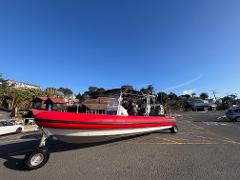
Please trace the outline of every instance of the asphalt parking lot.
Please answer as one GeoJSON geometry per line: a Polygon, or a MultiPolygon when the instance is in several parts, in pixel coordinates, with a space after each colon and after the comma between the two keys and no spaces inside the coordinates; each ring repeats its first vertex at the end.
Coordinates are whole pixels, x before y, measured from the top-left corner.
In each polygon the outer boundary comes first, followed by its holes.
{"type": "Polygon", "coordinates": [[[0,169],[1,179],[10,180],[20,179],[29,180],[34,178],[35,180],[46,179],[66,179],[70,180],[75,179],[155,179],[179,179],[188,180],[199,179],[234,179],[238,180],[240,176],[240,170],[239,166],[240,160],[240,122],[231,122],[225,118],[223,112],[191,112],[189,113],[183,113],[183,117],[178,117],[179,132],[176,134],[172,134],[167,131],[159,133],[155,133],[116,140],[103,143],[87,144],[69,144],[54,140],[49,140],[47,144],[51,153],[49,162],[42,168],[37,170],[29,171],[24,170],[22,166],[22,160],[25,154],[33,149],[37,146],[39,135],[35,133],[31,133],[19,135],[0,136],[0,169]]]}

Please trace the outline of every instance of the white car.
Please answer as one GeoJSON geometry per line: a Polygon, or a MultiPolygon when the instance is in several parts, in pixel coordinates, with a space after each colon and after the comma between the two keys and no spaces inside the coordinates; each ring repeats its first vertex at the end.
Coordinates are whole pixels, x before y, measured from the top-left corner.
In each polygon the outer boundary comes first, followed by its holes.
{"type": "Polygon", "coordinates": [[[21,133],[23,131],[24,127],[22,125],[18,125],[11,122],[7,120],[0,120],[0,135],[8,134],[13,133],[21,133]]]}
{"type": "Polygon", "coordinates": [[[22,120],[18,120],[10,119],[10,123],[11,122],[15,125],[24,125],[24,121],[22,120]]]}

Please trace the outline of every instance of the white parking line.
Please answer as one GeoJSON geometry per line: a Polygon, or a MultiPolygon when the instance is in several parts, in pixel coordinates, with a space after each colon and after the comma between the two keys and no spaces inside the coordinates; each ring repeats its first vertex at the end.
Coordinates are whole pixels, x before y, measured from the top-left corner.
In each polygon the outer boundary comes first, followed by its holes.
{"type": "Polygon", "coordinates": [[[209,126],[229,126],[232,124],[220,122],[202,122],[205,124],[209,126]]]}
{"type": "Polygon", "coordinates": [[[217,118],[218,120],[224,118],[226,118],[226,115],[218,117],[217,118]]]}

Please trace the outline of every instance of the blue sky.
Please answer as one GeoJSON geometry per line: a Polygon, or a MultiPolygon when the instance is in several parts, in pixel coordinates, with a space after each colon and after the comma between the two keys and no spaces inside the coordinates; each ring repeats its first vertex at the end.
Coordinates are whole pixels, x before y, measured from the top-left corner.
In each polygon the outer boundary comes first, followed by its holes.
{"type": "Polygon", "coordinates": [[[123,84],[130,84],[139,89],[152,83],[158,91],[165,90],[180,94],[184,91],[208,92],[213,89],[217,91],[220,97],[229,93],[240,93],[239,79],[240,75],[240,10],[240,1],[226,0],[152,0],[148,1],[136,0],[97,0],[75,1],[49,0],[45,1],[25,0],[1,0],[0,8],[0,71],[5,77],[39,85],[43,87],[58,87],[62,86],[71,88],[76,92],[83,92],[90,86],[109,88],[119,87],[123,84]]]}

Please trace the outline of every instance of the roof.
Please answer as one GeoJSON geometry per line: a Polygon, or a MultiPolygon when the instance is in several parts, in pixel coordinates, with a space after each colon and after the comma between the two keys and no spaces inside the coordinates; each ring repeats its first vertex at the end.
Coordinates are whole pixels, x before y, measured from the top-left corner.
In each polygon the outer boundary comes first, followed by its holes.
{"type": "Polygon", "coordinates": [[[84,104],[98,104],[98,100],[96,99],[87,99],[82,102],[84,104]]]}
{"type": "Polygon", "coordinates": [[[95,99],[90,98],[83,101],[83,104],[107,104],[110,98],[108,97],[99,97],[95,99]]]}
{"type": "Polygon", "coordinates": [[[84,104],[83,102],[83,105],[89,109],[94,110],[106,110],[107,106],[106,104],[84,104]]]}
{"type": "Polygon", "coordinates": [[[59,104],[65,104],[66,103],[64,99],[60,98],[56,98],[51,97],[47,98],[54,103],[59,104]]]}

